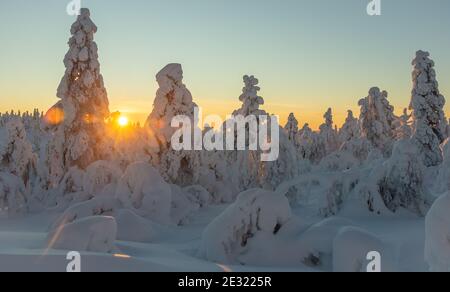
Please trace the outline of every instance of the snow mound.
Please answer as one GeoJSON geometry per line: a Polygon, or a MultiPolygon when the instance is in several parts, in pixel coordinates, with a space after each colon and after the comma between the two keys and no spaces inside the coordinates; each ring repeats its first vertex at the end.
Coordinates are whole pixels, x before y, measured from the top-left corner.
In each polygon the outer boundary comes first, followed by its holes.
{"type": "Polygon", "coordinates": [[[115,209],[115,202],[114,198],[108,197],[98,197],[88,201],[76,204],[67,209],[55,222],[52,226],[50,230],[56,230],[62,226],[68,224],[72,223],[77,220],[88,217],[95,216],[109,216],[113,214],[115,209]]]}
{"type": "Polygon", "coordinates": [[[61,250],[88,251],[93,252],[108,253],[115,250],[114,242],[115,242],[117,231],[117,225],[114,217],[94,216],[81,219],[73,223],[63,225],[49,234],[48,242],[50,248],[61,250]]]}
{"type": "Polygon", "coordinates": [[[342,228],[352,226],[355,224],[351,221],[346,219],[335,217],[331,217],[320,222],[314,225],[299,236],[299,249],[301,252],[301,258],[304,263],[311,266],[322,266],[326,264],[327,257],[330,258],[333,251],[333,241],[342,228]]]}
{"type": "Polygon", "coordinates": [[[188,193],[177,185],[170,185],[171,191],[171,208],[170,213],[171,219],[174,224],[179,226],[187,224],[192,214],[200,209],[200,205],[192,202],[189,197],[188,193]]]}
{"type": "Polygon", "coordinates": [[[159,227],[154,223],[139,216],[133,212],[129,210],[118,210],[116,217],[115,218],[117,223],[118,230],[117,233],[117,239],[119,240],[145,243],[154,241],[154,240],[158,234],[159,227]]]}
{"type": "Polygon", "coordinates": [[[381,264],[380,269],[384,272],[392,271],[392,258],[389,250],[386,244],[380,239],[374,235],[364,230],[354,227],[344,227],[338,234],[334,240],[333,245],[333,272],[368,272],[368,267],[372,260],[369,256],[371,253],[376,252],[381,256],[381,264]]]}
{"type": "Polygon", "coordinates": [[[450,193],[447,193],[436,201],[426,216],[426,231],[425,254],[425,258],[430,267],[430,271],[435,272],[450,272],[450,217],[449,213],[450,207],[450,193]]]}
{"type": "Polygon", "coordinates": [[[147,163],[140,162],[130,165],[123,176],[119,181],[116,192],[116,196],[122,206],[133,211],[137,214],[141,216],[154,221],[158,223],[167,225],[170,224],[170,215],[172,196],[170,185],[166,183],[157,170],[147,163]]]}
{"type": "Polygon", "coordinates": [[[288,200],[285,196],[280,196],[273,192],[260,189],[254,189],[243,192],[239,195],[235,203],[228,207],[223,213],[207,226],[203,234],[200,255],[210,261],[222,263],[237,263],[239,255],[245,253],[248,242],[258,233],[262,232],[276,235],[285,223],[289,221],[292,215],[290,206],[288,200]]]}

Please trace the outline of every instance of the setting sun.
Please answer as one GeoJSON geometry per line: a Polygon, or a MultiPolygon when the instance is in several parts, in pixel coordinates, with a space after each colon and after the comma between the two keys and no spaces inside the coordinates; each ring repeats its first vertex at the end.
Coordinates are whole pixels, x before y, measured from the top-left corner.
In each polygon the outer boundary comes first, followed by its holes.
{"type": "Polygon", "coordinates": [[[118,125],[121,127],[126,127],[129,123],[129,121],[127,117],[123,116],[119,117],[118,121],[118,125]]]}

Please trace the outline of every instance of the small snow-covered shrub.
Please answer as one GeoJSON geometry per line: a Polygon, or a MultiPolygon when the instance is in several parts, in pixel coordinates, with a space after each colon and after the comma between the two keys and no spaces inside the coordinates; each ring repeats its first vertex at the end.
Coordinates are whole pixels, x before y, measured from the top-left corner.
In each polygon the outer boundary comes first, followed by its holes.
{"type": "MultiPolygon", "coordinates": [[[[119,167],[112,163],[107,161],[97,161],[90,165],[86,170],[83,180],[83,191],[92,196],[101,194],[105,187],[109,186],[113,186],[115,187],[122,175],[122,171],[119,167]]],[[[109,195],[113,196],[114,192],[109,195]]]]}
{"type": "Polygon", "coordinates": [[[170,185],[166,183],[157,170],[147,163],[139,162],[129,166],[122,177],[119,181],[116,191],[116,196],[124,208],[132,210],[137,214],[161,224],[170,224],[170,214],[172,199],[172,194],[170,185]]]}
{"type": "Polygon", "coordinates": [[[438,199],[431,208],[426,217],[426,224],[425,258],[430,267],[430,271],[435,272],[450,272],[450,197],[450,193],[447,194],[438,199]]]}
{"type": "Polygon", "coordinates": [[[393,264],[392,254],[387,245],[376,236],[364,230],[354,227],[344,227],[338,234],[334,240],[333,245],[333,272],[366,272],[370,262],[367,258],[371,252],[378,252],[381,256],[381,272],[387,272],[392,271],[393,264]]]}
{"type": "Polygon", "coordinates": [[[32,151],[32,145],[27,138],[27,134],[21,119],[15,118],[6,123],[5,127],[0,127],[0,171],[9,172],[22,179],[25,185],[27,185],[33,177],[35,170],[36,158],[32,151]]]}
{"type": "Polygon", "coordinates": [[[51,230],[55,230],[59,228],[63,225],[68,224],[80,219],[93,216],[112,216],[116,208],[116,202],[114,198],[110,197],[103,196],[101,197],[97,197],[87,201],[76,204],[67,209],[54,223],[51,228],[51,230]]]}
{"type": "Polygon", "coordinates": [[[112,252],[116,249],[114,243],[116,239],[117,229],[117,225],[114,217],[96,216],[81,219],[69,224],[62,225],[49,234],[48,241],[50,247],[54,249],[65,250],[87,251],[94,252],[107,253],[112,252]]]}
{"type": "Polygon", "coordinates": [[[335,152],[329,155],[322,159],[322,160],[319,164],[320,169],[326,171],[343,171],[348,170],[355,167],[359,165],[359,161],[350,153],[349,152],[339,151],[340,152],[335,152]]]}
{"type": "Polygon", "coordinates": [[[72,167],[68,171],[59,185],[58,189],[61,195],[64,196],[67,194],[75,193],[84,191],[83,190],[83,180],[85,175],[85,171],[82,170],[77,167],[72,167]]]}
{"type": "Polygon", "coordinates": [[[341,147],[340,151],[342,152],[349,153],[355,158],[359,161],[360,164],[367,160],[372,149],[372,146],[368,140],[364,138],[355,138],[344,143],[341,147]]]}
{"type": "Polygon", "coordinates": [[[27,200],[25,192],[25,187],[22,180],[18,177],[12,174],[5,172],[0,172],[0,213],[5,213],[9,216],[13,216],[19,214],[21,214],[27,211],[27,200]]]}
{"type": "Polygon", "coordinates": [[[212,203],[212,198],[209,192],[203,187],[199,185],[197,185],[193,186],[186,187],[182,190],[187,194],[189,200],[193,203],[198,205],[201,208],[205,207],[212,203]]]}
{"type": "Polygon", "coordinates": [[[189,194],[177,185],[170,185],[171,191],[171,206],[170,215],[172,222],[176,225],[184,225],[188,223],[189,219],[192,214],[200,209],[200,205],[190,200],[189,194]]]}
{"type": "Polygon", "coordinates": [[[239,195],[235,203],[228,207],[223,213],[207,226],[203,234],[200,255],[208,260],[223,263],[235,263],[239,262],[239,256],[245,254],[248,242],[258,233],[265,233],[275,236],[283,226],[291,217],[291,211],[287,197],[269,191],[258,189],[254,189],[243,192],[239,195]]]}
{"type": "Polygon", "coordinates": [[[425,214],[427,206],[427,198],[426,191],[424,187],[424,172],[422,162],[420,158],[419,152],[414,143],[410,139],[398,141],[395,145],[392,156],[385,164],[385,176],[379,183],[380,193],[387,208],[395,213],[399,208],[404,208],[421,215],[425,214]]]}

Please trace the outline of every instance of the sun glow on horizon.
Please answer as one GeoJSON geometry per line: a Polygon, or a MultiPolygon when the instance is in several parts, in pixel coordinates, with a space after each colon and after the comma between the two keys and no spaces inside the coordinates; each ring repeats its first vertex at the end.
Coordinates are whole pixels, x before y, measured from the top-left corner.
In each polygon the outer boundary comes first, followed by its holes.
{"type": "Polygon", "coordinates": [[[120,116],[117,121],[118,125],[121,127],[125,127],[129,125],[129,119],[125,116],[120,116]]]}

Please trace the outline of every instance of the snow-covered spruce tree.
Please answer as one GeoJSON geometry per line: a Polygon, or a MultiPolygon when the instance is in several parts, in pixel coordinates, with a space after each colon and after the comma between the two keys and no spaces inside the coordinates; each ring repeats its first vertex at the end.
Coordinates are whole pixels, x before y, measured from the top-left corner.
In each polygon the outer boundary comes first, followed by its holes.
{"type": "MultiPolygon", "coordinates": [[[[260,157],[260,153],[257,151],[249,151],[249,129],[246,129],[245,134],[245,151],[237,151],[237,144],[238,132],[236,128],[230,129],[227,124],[227,121],[223,126],[223,133],[225,134],[234,133],[234,151],[226,151],[227,162],[233,170],[229,172],[232,176],[228,178],[238,191],[242,191],[250,188],[257,187],[259,182],[258,177],[260,157]]],[[[233,112],[233,116],[237,117],[238,116],[247,117],[253,114],[258,120],[261,115],[268,116],[266,112],[260,109],[259,107],[264,104],[264,99],[257,94],[260,90],[260,87],[258,86],[259,80],[253,76],[246,75],[243,77],[244,85],[241,96],[240,94],[239,99],[242,103],[241,107],[233,112]]],[[[224,136],[224,141],[226,141],[226,136],[224,136]]]]}
{"type": "Polygon", "coordinates": [[[394,133],[395,128],[394,123],[396,119],[393,106],[390,105],[387,99],[388,95],[386,91],[381,92],[379,88],[375,87],[370,89],[369,94],[367,97],[360,100],[358,105],[361,107],[360,122],[362,135],[370,141],[374,147],[378,149],[386,156],[390,156],[392,150],[394,133]]]}
{"type": "Polygon", "coordinates": [[[320,126],[320,135],[323,140],[325,144],[326,150],[327,155],[335,151],[339,148],[339,144],[338,139],[337,132],[334,127],[332,110],[330,107],[324,115],[325,123],[320,126]]]}
{"type": "Polygon", "coordinates": [[[71,28],[72,36],[68,43],[70,48],[64,59],[66,70],[57,91],[57,95],[61,100],[50,109],[46,116],[46,128],[50,130],[51,136],[44,154],[45,178],[47,187],[53,187],[57,185],[69,168],[75,166],[84,169],[93,162],[105,158],[111,151],[107,149],[109,142],[105,137],[104,124],[105,119],[109,114],[107,93],[100,70],[97,45],[94,41],[94,35],[97,31],[97,26],[90,20],[90,13],[88,9],[81,9],[80,14],[71,28]]]}
{"type": "Polygon", "coordinates": [[[34,178],[36,170],[35,171],[36,163],[36,157],[33,152],[31,143],[27,139],[27,135],[23,124],[20,118],[15,118],[7,122],[5,126],[0,129],[0,171],[8,172],[18,177],[23,181],[24,185],[29,186],[29,184],[34,178]]]}
{"type": "MultiPolygon", "coordinates": [[[[253,76],[246,76],[243,78],[245,86],[240,97],[242,104],[240,109],[234,111],[233,116],[241,116],[245,118],[250,116],[254,116],[258,124],[257,133],[251,133],[249,128],[246,129],[246,151],[231,151],[228,153],[228,163],[232,165],[234,177],[233,182],[237,184],[239,190],[242,191],[254,187],[260,187],[272,190],[277,187],[280,183],[296,176],[298,171],[297,161],[297,157],[294,145],[290,142],[284,130],[280,127],[278,129],[279,137],[271,136],[276,134],[269,130],[267,139],[278,139],[279,143],[279,157],[274,161],[262,161],[261,156],[263,152],[259,147],[257,151],[249,151],[250,133],[259,136],[261,129],[261,125],[260,121],[261,117],[266,117],[268,122],[267,129],[272,129],[271,118],[269,114],[259,107],[264,104],[264,99],[258,95],[260,88],[258,86],[259,80],[253,76]]],[[[237,132],[234,128],[235,140],[235,149],[237,149],[237,132]]],[[[225,131],[233,130],[227,128],[225,123],[225,131]]]]}
{"type": "Polygon", "coordinates": [[[445,100],[444,96],[440,94],[438,87],[438,83],[436,79],[436,73],[434,69],[434,62],[429,58],[430,54],[428,52],[418,51],[415,58],[412,63],[414,69],[412,74],[413,82],[412,98],[410,107],[413,111],[414,130],[413,139],[418,146],[424,163],[427,167],[439,165],[443,161],[442,153],[439,147],[446,137],[446,129],[447,121],[443,109],[445,104],[445,100]]]}
{"type": "Polygon", "coordinates": [[[308,160],[314,164],[318,164],[326,155],[326,146],[325,141],[320,134],[313,131],[309,126],[309,124],[305,124],[300,132],[299,139],[299,146],[298,150],[300,154],[300,158],[308,160]]]}
{"type": "Polygon", "coordinates": [[[171,140],[174,133],[179,129],[171,127],[172,118],[181,115],[189,118],[193,127],[197,126],[194,121],[194,110],[197,106],[193,101],[192,95],[183,82],[183,72],[181,64],[170,64],[165,67],[156,75],[156,79],[159,85],[154,102],[154,108],[147,120],[146,127],[152,139],[156,140],[156,148],[150,151],[156,151],[152,163],[159,168],[161,174],[164,178],[167,181],[181,185],[191,185],[196,183],[199,178],[199,153],[195,151],[176,151],[171,148],[171,140]]]}
{"type": "Polygon", "coordinates": [[[346,118],[345,122],[339,132],[339,138],[341,146],[342,144],[351,140],[355,138],[359,138],[360,134],[360,130],[358,120],[359,119],[355,118],[353,112],[349,109],[347,118],[346,118]]]}
{"type": "Polygon", "coordinates": [[[299,131],[298,126],[298,122],[294,114],[295,113],[291,113],[288,118],[288,120],[284,128],[287,134],[289,140],[295,144],[293,145],[297,144],[297,140],[299,131]]]}

